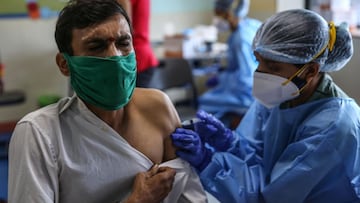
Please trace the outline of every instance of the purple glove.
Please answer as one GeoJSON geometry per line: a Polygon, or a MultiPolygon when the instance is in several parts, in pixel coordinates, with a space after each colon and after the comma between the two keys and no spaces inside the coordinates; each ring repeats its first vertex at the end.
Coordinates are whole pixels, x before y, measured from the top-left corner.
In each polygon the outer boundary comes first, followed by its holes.
{"type": "Polygon", "coordinates": [[[207,113],[203,110],[199,110],[197,113],[197,117],[202,121],[200,122],[195,123],[195,131],[199,134],[202,139],[202,140],[206,142],[217,150],[220,151],[225,151],[230,147],[232,143],[235,139],[235,137],[230,129],[226,128],[221,121],[220,121],[212,115],[207,113]]]}
{"type": "Polygon", "coordinates": [[[176,152],[177,155],[183,159],[187,161],[199,171],[201,172],[209,163],[211,160],[213,154],[212,154],[211,150],[205,147],[197,133],[191,130],[181,128],[177,128],[173,134],[171,135],[173,143],[177,148],[179,148],[176,152]]]}
{"type": "Polygon", "coordinates": [[[206,86],[210,88],[217,86],[219,82],[218,76],[216,75],[211,77],[206,81],[206,86]]]}

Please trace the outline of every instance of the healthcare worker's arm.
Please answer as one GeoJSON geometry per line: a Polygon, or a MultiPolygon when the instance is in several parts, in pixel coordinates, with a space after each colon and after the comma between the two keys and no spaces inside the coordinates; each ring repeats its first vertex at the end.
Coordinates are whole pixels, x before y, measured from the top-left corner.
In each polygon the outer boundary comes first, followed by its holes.
{"type": "Polygon", "coordinates": [[[359,202],[360,192],[356,195],[355,190],[359,191],[359,184],[354,181],[359,169],[359,134],[359,110],[356,104],[350,100],[344,100],[339,103],[331,103],[325,105],[302,125],[298,127],[296,135],[296,141],[288,146],[273,168],[270,179],[270,184],[263,189],[263,197],[269,202],[274,202],[281,193],[281,190],[291,191],[282,198],[283,202],[295,200],[299,202],[359,202]]]}
{"type": "MultiPolygon", "coordinates": [[[[316,114],[297,129],[295,141],[287,146],[273,167],[266,165],[265,162],[269,161],[274,156],[264,151],[261,137],[244,135],[240,131],[258,134],[255,131],[260,131],[262,126],[260,120],[266,118],[256,113],[250,120],[250,117],[244,118],[242,125],[238,128],[239,134],[231,149],[227,152],[215,153],[207,167],[201,172],[200,177],[205,188],[222,202],[321,202],[354,202],[358,201],[354,188],[350,183],[349,177],[352,177],[352,172],[347,170],[344,165],[348,163],[353,170],[358,170],[356,165],[351,166],[354,160],[352,160],[357,149],[356,138],[359,133],[356,116],[356,110],[347,111],[336,107],[332,110],[330,105],[328,108],[320,109],[316,114]],[[243,130],[250,127],[250,131],[243,130]]],[[[252,106],[251,112],[257,107],[252,106]]]]}
{"type": "MultiPolygon", "coordinates": [[[[207,126],[211,129],[207,133],[205,128],[199,129],[199,133],[202,140],[206,140],[213,144],[217,144],[217,148],[222,149],[222,151],[226,151],[224,147],[231,148],[234,154],[222,152],[212,153],[203,153],[205,145],[198,142],[199,135],[195,132],[191,132],[184,130],[176,130],[173,135],[174,144],[181,148],[177,152],[179,156],[189,161],[198,171],[205,189],[222,202],[247,202],[252,196],[255,201],[259,196],[259,185],[263,182],[261,166],[261,162],[262,144],[261,138],[254,137],[253,140],[248,140],[242,137],[228,134],[228,130],[223,129],[223,125],[219,124],[217,119],[208,117],[211,116],[203,112],[199,112],[198,117],[206,121],[202,127],[207,126]]],[[[258,120],[250,118],[247,119],[255,125],[258,125],[258,120]]],[[[255,111],[256,107],[248,111],[255,111]]]]}

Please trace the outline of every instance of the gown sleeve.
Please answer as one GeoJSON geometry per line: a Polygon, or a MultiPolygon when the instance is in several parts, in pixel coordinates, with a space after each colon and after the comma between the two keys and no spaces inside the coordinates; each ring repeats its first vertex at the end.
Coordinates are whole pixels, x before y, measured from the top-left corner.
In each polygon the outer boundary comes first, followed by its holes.
{"type": "MultiPolygon", "coordinates": [[[[261,137],[257,137],[255,136],[246,138],[237,130],[235,133],[237,137],[232,146],[227,152],[218,152],[214,154],[212,160],[206,168],[200,173],[200,177],[205,189],[209,192],[221,202],[261,202],[260,188],[262,188],[264,183],[264,174],[261,167],[263,148],[263,142],[261,137]]],[[[249,116],[255,114],[261,106],[255,105],[253,104],[243,119],[242,125],[251,126],[257,126],[261,125],[262,118],[259,117],[249,116]]],[[[253,127],[255,128],[248,128],[248,135],[259,135],[259,128],[253,127]]]]}
{"type": "MultiPolygon", "coordinates": [[[[266,111],[263,115],[250,113],[253,118],[247,115],[241,126],[250,128],[246,137],[240,132],[230,151],[219,153],[215,153],[209,165],[201,172],[200,177],[206,190],[222,202],[277,202],[355,202],[360,201],[355,193],[357,184],[351,183],[358,176],[359,166],[359,110],[350,105],[340,104],[340,108],[338,107],[323,109],[305,119],[296,129],[295,135],[277,157],[271,154],[269,148],[277,148],[277,145],[264,148],[266,140],[258,131],[264,128],[262,119],[266,119],[266,111]],[[271,167],[266,166],[264,157],[276,159],[271,167]]],[[[249,111],[256,111],[257,107],[253,105],[249,111]]]]}

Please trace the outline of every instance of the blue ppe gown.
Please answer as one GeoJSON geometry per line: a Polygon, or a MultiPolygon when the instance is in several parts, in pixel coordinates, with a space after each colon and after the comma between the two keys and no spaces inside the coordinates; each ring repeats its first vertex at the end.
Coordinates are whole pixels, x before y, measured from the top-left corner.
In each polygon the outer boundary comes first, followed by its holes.
{"type": "Polygon", "coordinates": [[[245,18],[240,21],[236,30],[232,32],[227,41],[228,49],[227,68],[223,71],[219,73],[217,86],[207,91],[199,97],[199,108],[213,114],[218,118],[222,116],[226,113],[237,113],[241,115],[244,114],[254,100],[252,95],[253,75],[258,64],[252,50],[252,42],[257,30],[260,26],[261,22],[255,19],[249,18],[245,18]]]}
{"type": "Polygon", "coordinates": [[[360,202],[360,109],[354,100],[348,97],[334,84],[329,76],[326,75],[322,83],[333,96],[314,99],[302,105],[292,108],[274,108],[269,110],[255,101],[236,130],[237,137],[231,148],[226,152],[219,152],[215,153],[209,165],[201,172],[200,177],[205,188],[223,203],[247,202],[292,203],[302,202],[329,203],[360,202]]]}

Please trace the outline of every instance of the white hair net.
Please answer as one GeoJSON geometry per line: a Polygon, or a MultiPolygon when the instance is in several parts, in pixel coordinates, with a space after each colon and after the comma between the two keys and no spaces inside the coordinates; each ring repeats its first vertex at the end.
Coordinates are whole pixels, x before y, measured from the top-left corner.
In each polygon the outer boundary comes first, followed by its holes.
{"type": "Polygon", "coordinates": [[[232,9],[232,3],[233,5],[234,1],[238,1],[234,10],[234,14],[238,17],[242,18],[247,16],[248,14],[250,2],[250,0],[215,0],[215,9],[226,12],[232,9]]]}
{"type": "Polygon", "coordinates": [[[324,72],[328,72],[337,71],[344,67],[349,61],[351,58],[353,54],[353,45],[352,36],[348,28],[348,24],[344,23],[339,25],[341,26],[336,26],[336,39],[335,44],[333,49],[328,55],[328,57],[324,64],[320,69],[320,71],[324,72]]]}
{"type": "Polygon", "coordinates": [[[329,27],[327,22],[318,14],[312,11],[304,9],[294,9],[277,13],[264,22],[257,32],[253,42],[254,51],[258,52],[264,58],[285,63],[298,64],[304,64],[312,61],[320,63],[320,71],[325,72],[335,71],[341,69],[349,60],[353,53],[352,41],[350,33],[342,26],[337,27],[335,44],[331,53],[327,48],[322,54],[315,58],[329,42],[329,27]]]}

